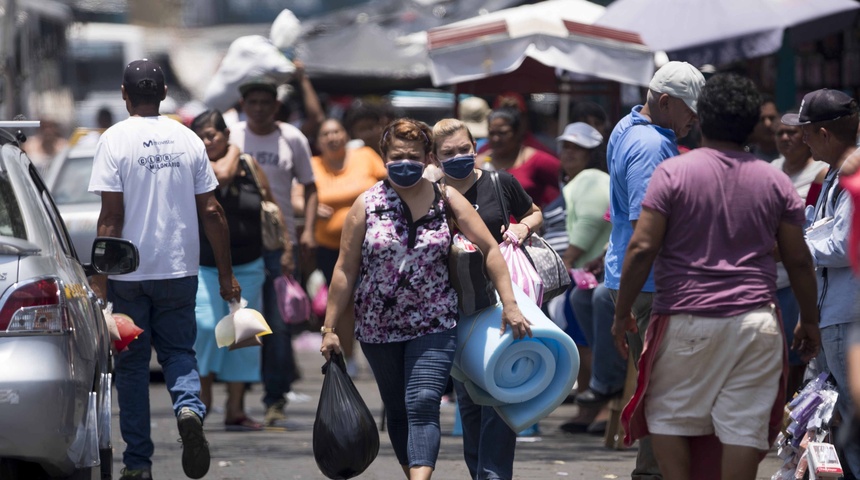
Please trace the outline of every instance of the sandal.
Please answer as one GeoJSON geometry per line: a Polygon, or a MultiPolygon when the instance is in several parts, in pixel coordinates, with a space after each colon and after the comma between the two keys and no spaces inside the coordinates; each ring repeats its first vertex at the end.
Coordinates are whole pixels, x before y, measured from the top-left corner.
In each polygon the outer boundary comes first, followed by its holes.
{"type": "Polygon", "coordinates": [[[242,416],[232,421],[225,421],[225,431],[260,431],[264,430],[264,425],[246,416],[242,416]]]}

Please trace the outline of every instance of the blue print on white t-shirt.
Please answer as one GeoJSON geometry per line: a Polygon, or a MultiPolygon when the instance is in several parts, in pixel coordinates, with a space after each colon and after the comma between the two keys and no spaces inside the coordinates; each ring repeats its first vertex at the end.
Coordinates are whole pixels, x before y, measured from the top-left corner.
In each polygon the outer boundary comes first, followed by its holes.
{"type": "Polygon", "coordinates": [[[184,151],[179,153],[167,153],[143,156],[138,159],[138,164],[147,168],[150,172],[154,173],[163,168],[174,168],[180,166],[179,158],[186,153],[184,151]]]}

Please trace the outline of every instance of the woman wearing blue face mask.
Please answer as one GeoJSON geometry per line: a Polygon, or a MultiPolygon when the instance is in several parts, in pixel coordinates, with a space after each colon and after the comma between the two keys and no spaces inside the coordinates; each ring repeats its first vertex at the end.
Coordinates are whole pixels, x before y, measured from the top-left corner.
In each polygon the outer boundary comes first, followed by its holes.
{"type": "MultiPolygon", "coordinates": [[[[516,236],[521,244],[532,232],[541,229],[543,219],[539,208],[512,175],[504,171],[488,172],[475,168],[475,143],[466,125],[458,119],[442,119],[433,128],[434,149],[431,156],[444,173],[443,182],[463,195],[473,206],[492,234],[497,244],[509,240],[503,234],[510,219],[505,218],[504,211],[508,212],[518,221],[507,226],[516,236]],[[496,173],[502,195],[498,194],[491,178],[496,173]]],[[[472,478],[476,480],[513,478],[513,465],[517,434],[505,423],[492,407],[474,404],[462,382],[454,381],[463,429],[464,456],[472,478]]]]}
{"type": "Polygon", "coordinates": [[[399,463],[410,480],[429,479],[434,469],[440,443],[439,405],[451,368],[456,345],[457,297],[448,278],[448,255],[451,239],[446,214],[453,216],[462,233],[485,252],[486,269],[497,288],[503,307],[504,328],[511,327],[516,339],[531,334],[530,327],[516,305],[507,268],[497,243],[469,202],[453,188],[434,184],[421,176],[430,159],[431,132],[427,125],[411,119],[400,119],[389,124],[383,134],[380,146],[388,173],[388,179],[377,183],[356,200],[347,216],[341,239],[340,253],[333,274],[328,300],[321,352],[328,358],[331,352],[340,352],[337,324],[353,295],[355,304],[355,335],[376,378],[381,397],[386,407],[389,436],[399,463]],[[447,207],[441,195],[447,195],[447,207]]]}

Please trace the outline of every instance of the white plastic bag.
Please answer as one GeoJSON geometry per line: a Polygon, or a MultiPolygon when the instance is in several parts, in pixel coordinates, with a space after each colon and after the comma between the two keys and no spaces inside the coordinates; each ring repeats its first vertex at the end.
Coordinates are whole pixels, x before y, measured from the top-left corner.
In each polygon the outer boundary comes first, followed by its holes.
{"type": "Polygon", "coordinates": [[[257,35],[238,37],[233,41],[221,63],[207,86],[203,100],[206,105],[223,112],[233,107],[241,98],[238,88],[245,81],[255,77],[265,76],[280,84],[287,82],[289,78],[295,71],[295,66],[268,38],[257,35]]]}
{"type": "Polygon", "coordinates": [[[121,339],[120,333],[119,333],[116,322],[112,314],[112,310],[113,306],[111,302],[108,302],[106,307],[102,309],[102,311],[108,331],[109,332],[111,341],[117,341],[121,339]]]}
{"type": "Polygon", "coordinates": [[[230,313],[221,319],[215,327],[216,341],[219,347],[227,347],[231,350],[251,346],[261,346],[260,336],[271,334],[271,329],[261,314],[255,310],[247,308],[247,301],[243,299],[239,302],[230,302],[230,313]]]}
{"type": "Polygon", "coordinates": [[[112,397],[111,380],[112,376],[109,374],[102,374],[101,389],[101,403],[98,415],[98,437],[100,449],[107,449],[111,447],[111,417],[112,397]]]}
{"type": "Polygon", "coordinates": [[[99,444],[96,407],[97,401],[97,396],[95,392],[90,392],[86,412],[81,424],[77,428],[75,438],[70,446],[67,453],[70,459],[75,465],[76,468],[86,468],[100,466],[99,444]]]}

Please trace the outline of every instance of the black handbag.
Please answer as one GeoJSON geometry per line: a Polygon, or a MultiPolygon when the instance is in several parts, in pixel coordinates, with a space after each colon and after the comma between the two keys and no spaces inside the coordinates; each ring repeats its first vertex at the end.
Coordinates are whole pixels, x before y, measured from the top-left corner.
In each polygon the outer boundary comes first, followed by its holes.
{"type": "Polygon", "coordinates": [[[496,304],[498,299],[493,283],[486,274],[483,254],[478,247],[470,242],[461,234],[457,234],[452,243],[449,254],[449,275],[450,281],[458,296],[458,306],[464,315],[471,315],[496,304]]]}
{"type": "Polygon", "coordinates": [[[458,307],[464,315],[471,315],[498,303],[498,298],[493,283],[486,274],[483,254],[479,248],[459,233],[455,234],[455,222],[450,214],[450,210],[445,191],[439,188],[445,207],[445,213],[451,233],[452,240],[449,252],[449,259],[448,263],[450,283],[458,295],[458,307]]]}

